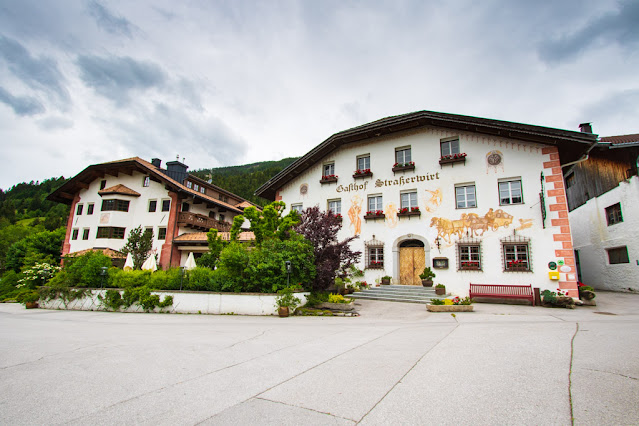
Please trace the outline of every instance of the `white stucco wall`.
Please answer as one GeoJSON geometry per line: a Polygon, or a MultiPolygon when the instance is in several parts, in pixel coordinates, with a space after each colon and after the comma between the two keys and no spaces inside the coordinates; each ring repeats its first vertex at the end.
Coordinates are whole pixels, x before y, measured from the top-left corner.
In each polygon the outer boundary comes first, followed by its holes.
{"type": "MultiPolygon", "coordinates": [[[[403,240],[416,239],[425,242],[426,264],[431,266],[433,257],[449,258],[449,269],[436,269],[435,283],[444,283],[450,293],[467,296],[470,283],[519,284],[531,284],[536,288],[556,290],[559,282],[548,279],[548,262],[562,260],[555,257],[555,251],[563,248],[562,243],[553,239],[559,227],[550,227],[551,219],[559,219],[558,212],[547,209],[546,228],[543,228],[539,197],[541,188],[540,175],[549,156],[542,154],[542,145],[506,139],[438,129],[425,129],[420,131],[389,136],[343,146],[284,186],[279,193],[287,206],[301,203],[303,208],[319,205],[322,210],[327,210],[327,199],[341,199],[343,222],[340,238],[355,235],[354,226],[349,219],[348,210],[358,197],[362,200],[360,238],[353,243],[353,249],[364,251],[364,242],[373,238],[384,241],[385,270],[365,270],[365,280],[372,284],[383,275],[391,275],[397,284],[399,276],[398,247],[403,240]],[[487,231],[475,238],[481,239],[483,271],[457,271],[456,235],[449,241],[442,239],[439,249],[436,244],[438,230],[430,225],[433,217],[458,220],[464,212],[483,216],[491,209],[501,209],[514,217],[510,225],[487,231]],[[416,189],[422,217],[400,218],[395,226],[390,219],[364,221],[368,195],[382,194],[385,213],[400,206],[400,190],[416,189]],[[500,238],[515,235],[530,238],[532,272],[503,272],[500,238]],[[498,180],[507,178],[521,178],[524,204],[499,206],[498,180]],[[440,139],[459,135],[462,152],[467,154],[466,164],[440,165],[440,139]],[[477,198],[477,208],[456,209],[455,184],[475,183],[477,198]],[[395,148],[411,145],[415,171],[393,173],[391,169],[395,161],[395,148]],[[372,178],[353,179],[357,155],[370,154],[372,178]],[[337,184],[320,184],[323,163],[335,161],[335,174],[339,176],[337,184]],[[495,167],[487,165],[487,154],[492,151],[501,151],[503,159],[502,165],[495,167]],[[440,190],[442,197],[440,205],[432,202],[433,193],[440,190]],[[305,195],[299,190],[305,184],[308,189],[305,195]],[[424,177],[419,182],[417,176],[424,177]]],[[[556,188],[547,181],[545,185],[547,205],[555,202],[547,197],[548,190],[556,188]]],[[[568,273],[561,273],[562,281],[568,277],[568,273]]],[[[571,277],[575,278],[573,268],[569,268],[571,277]]],[[[359,267],[364,268],[364,254],[359,267]]]]}
{"type": "Polygon", "coordinates": [[[578,251],[579,257],[582,282],[597,289],[621,291],[639,291],[639,178],[635,176],[629,180],[621,182],[617,187],[588,202],[569,213],[573,234],[574,249],[578,251]],[[606,249],[627,246],[630,263],[620,264],[610,264],[606,249]],[[620,202],[623,222],[608,226],[605,208],[620,202]]]}
{"type": "Polygon", "coordinates": [[[141,225],[143,229],[147,227],[153,227],[154,238],[153,249],[159,255],[164,240],[158,240],[158,228],[168,226],[169,212],[162,212],[162,200],[171,200],[164,184],[151,180],[148,187],[143,187],[144,174],[135,171],[131,176],[122,173],[117,177],[106,175],[104,179],[99,178],[91,182],[88,189],[82,189],[79,193],[80,199],[78,204],[83,204],[83,211],[81,215],[77,215],[77,205],[73,213],[72,229],[79,229],[78,240],[72,240],[72,232],[70,238],[70,253],[96,247],[106,247],[119,250],[125,245],[129,234],[132,229],[141,225]],[[114,194],[102,196],[98,194],[101,180],[106,180],[106,188],[121,184],[141,194],[141,196],[137,197],[114,194]],[[126,228],[126,234],[124,239],[96,239],[98,226],[126,228]],[[130,200],[128,212],[112,211],[101,212],[102,201],[110,199],[130,200]],[[157,200],[156,212],[148,212],[149,200],[157,200]],[[84,228],[89,228],[89,240],[81,240],[84,228]],[[94,211],[92,215],[87,215],[87,211],[89,203],[94,203],[94,211]]]}
{"type": "MultiPolygon", "coordinates": [[[[161,301],[167,296],[173,296],[173,305],[164,309],[156,308],[155,312],[185,313],[252,315],[277,315],[277,309],[275,302],[278,296],[274,294],[265,294],[249,293],[243,294],[176,291],[155,291],[151,293],[159,295],[161,301]]],[[[39,301],[39,307],[46,309],[95,310],[103,310],[97,295],[104,296],[106,290],[92,290],[92,297],[86,297],[69,302],[66,306],[60,298],[48,301],[39,301]]],[[[309,293],[295,293],[295,296],[301,300],[300,307],[305,304],[309,293]]],[[[138,305],[134,305],[123,312],[144,312],[143,308],[138,305]]]]}

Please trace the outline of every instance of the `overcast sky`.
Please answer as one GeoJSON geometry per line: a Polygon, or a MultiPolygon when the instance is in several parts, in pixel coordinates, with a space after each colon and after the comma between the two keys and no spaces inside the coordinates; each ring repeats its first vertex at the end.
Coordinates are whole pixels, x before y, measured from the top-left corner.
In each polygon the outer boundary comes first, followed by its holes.
{"type": "Polygon", "coordinates": [[[573,130],[582,122],[593,122],[594,132],[604,136],[639,132],[639,0],[520,1],[309,1],[17,0],[0,0],[0,136],[3,164],[0,174],[0,188],[6,189],[19,182],[64,175],[69,178],[91,164],[135,156],[173,160],[178,154],[193,169],[242,164],[302,155],[334,133],[388,116],[427,110],[491,118],[573,130]]]}

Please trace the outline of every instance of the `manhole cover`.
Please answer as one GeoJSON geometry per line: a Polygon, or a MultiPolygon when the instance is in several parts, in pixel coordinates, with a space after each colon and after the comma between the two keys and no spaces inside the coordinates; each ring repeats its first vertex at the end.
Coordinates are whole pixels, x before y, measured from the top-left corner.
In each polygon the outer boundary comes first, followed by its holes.
{"type": "Polygon", "coordinates": [[[607,315],[616,315],[615,313],[605,312],[597,311],[593,312],[596,314],[607,315]]]}

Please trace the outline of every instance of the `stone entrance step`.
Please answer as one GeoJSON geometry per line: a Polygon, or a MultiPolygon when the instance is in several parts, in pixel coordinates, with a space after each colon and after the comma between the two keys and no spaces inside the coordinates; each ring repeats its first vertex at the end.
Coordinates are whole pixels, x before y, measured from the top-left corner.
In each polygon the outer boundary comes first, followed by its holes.
{"type": "Polygon", "coordinates": [[[429,303],[432,298],[442,298],[446,296],[436,296],[434,288],[430,287],[425,287],[398,285],[383,285],[385,286],[375,287],[359,292],[354,293],[347,296],[357,299],[377,300],[410,303],[418,303],[425,304],[429,303]]]}

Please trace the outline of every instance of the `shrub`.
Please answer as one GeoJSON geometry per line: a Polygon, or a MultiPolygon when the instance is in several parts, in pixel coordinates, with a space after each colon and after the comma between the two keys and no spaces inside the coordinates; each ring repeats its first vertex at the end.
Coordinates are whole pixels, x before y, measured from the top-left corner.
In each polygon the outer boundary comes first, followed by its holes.
{"type": "Polygon", "coordinates": [[[150,271],[144,271],[138,270],[126,271],[115,268],[109,269],[109,287],[120,288],[130,288],[141,287],[145,285],[150,281],[152,274],[150,271]]]}
{"type": "Polygon", "coordinates": [[[329,293],[325,292],[311,292],[307,297],[307,301],[305,306],[309,307],[313,307],[325,302],[328,302],[329,298],[329,293]]]}
{"type": "Polygon", "coordinates": [[[430,304],[433,305],[444,305],[445,303],[445,301],[441,299],[431,299],[430,304]]]}
{"type": "MultiPolygon", "coordinates": [[[[111,267],[111,258],[98,251],[91,251],[82,255],[74,257],[70,257],[66,259],[63,269],[50,281],[50,286],[88,287],[93,288],[101,287],[102,281],[102,267],[111,267]]],[[[105,276],[105,285],[107,285],[107,280],[105,276]]]]}
{"type": "Polygon", "coordinates": [[[206,267],[199,267],[187,272],[188,278],[188,284],[182,288],[186,290],[201,291],[220,291],[221,284],[215,278],[216,272],[206,267]]]}
{"type": "Polygon", "coordinates": [[[17,288],[18,281],[21,277],[21,275],[12,270],[7,270],[0,280],[0,301],[15,299],[17,295],[21,290],[17,288]]]}

